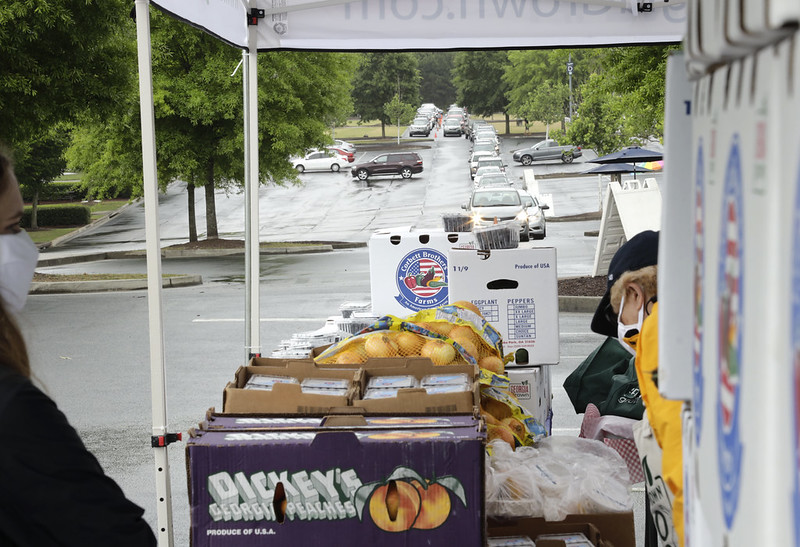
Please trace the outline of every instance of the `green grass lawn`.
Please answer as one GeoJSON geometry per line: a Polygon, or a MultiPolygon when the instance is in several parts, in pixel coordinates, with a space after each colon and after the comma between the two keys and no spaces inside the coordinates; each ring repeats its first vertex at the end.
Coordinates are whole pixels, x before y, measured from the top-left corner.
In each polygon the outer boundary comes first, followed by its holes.
{"type": "MultiPolygon", "coordinates": [[[[46,227],[35,230],[28,230],[28,234],[36,244],[42,244],[52,241],[57,238],[72,232],[80,228],[80,226],[72,227],[46,227]]],[[[116,210],[125,205],[129,201],[124,200],[102,200],[98,202],[88,202],[86,205],[90,206],[91,214],[91,220],[94,221],[116,210]]]]}

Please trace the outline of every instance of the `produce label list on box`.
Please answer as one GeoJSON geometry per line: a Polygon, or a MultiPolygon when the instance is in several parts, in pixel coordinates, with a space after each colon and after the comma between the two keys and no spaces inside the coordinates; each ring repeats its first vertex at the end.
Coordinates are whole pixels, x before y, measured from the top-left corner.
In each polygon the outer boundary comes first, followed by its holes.
{"type": "Polygon", "coordinates": [[[524,365],[548,365],[557,364],[559,360],[559,341],[556,249],[547,247],[493,250],[488,252],[454,248],[447,253],[450,269],[450,301],[467,300],[478,306],[485,319],[502,334],[504,353],[514,353],[514,362],[508,363],[509,367],[524,365]]]}
{"type": "Polygon", "coordinates": [[[294,429],[279,420],[271,430],[269,420],[258,423],[259,430],[223,429],[193,431],[186,448],[189,483],[192,545],[281,545],[380,545],[386,547],[416,545],[449,545],[482,546],[485,535],[484,476],[485,438],[477,420],[454,417],[451,426],[428,427],[417,418],[410,418],[418,423],[395,428],[391,417],[381,430],[375,420],[365,428],[360,426],[307,429],[307,422],[294,429]]]}

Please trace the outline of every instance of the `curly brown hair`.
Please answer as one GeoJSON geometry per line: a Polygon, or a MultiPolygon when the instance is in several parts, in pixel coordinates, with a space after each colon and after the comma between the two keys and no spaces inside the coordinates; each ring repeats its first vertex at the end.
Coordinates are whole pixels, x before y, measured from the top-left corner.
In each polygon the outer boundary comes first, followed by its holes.
{"type": "Polygon", "coordinates": [[[639,285],[644,293],[644,297],[645,301],[657,295],[657,266],[648,266],[638,270],[625,272],[611,287],[610,302],[614,313],[618,314],[625,287],[630,283],[635,283],[639,285]]]}
{"type": "MultiPolygon", "coordinates": [[[[0,298],[0,366],[8,368],[26,377],[31,377],[30,364],[25,342],[20,330],[11,314],[6,309],[5,304],[0,298]]],[[[6,190],[12,179],[11,175],[13,166],[10,156],[0,147],[0,193],[6,190]]]]}

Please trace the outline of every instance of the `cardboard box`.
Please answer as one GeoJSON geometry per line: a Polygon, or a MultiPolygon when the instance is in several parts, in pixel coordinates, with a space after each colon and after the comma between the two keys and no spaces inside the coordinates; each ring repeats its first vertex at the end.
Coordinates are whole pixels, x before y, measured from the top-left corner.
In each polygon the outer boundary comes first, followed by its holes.
{"type": "Polygon", "coordinates": [[[399,358],[369,359],[362,367],[362,374],[360,378],[362,385],[361,393],[362,397],[370,378],[374,376],[397,376],[410,375],[420,380],[427,375],[436,374],[466,373],[470,379],[471,389],[465,392],[430,394],[421,388],[400,389],[396,397],[381,399],[354,399],[351,405],[364,409],[365,414],[423,415],[434,414],[474,414],[480,402],[477,366],[468,364],[458,365],[436,366],[427,358],[415,357],[399,358]]]}
{"type": "Polygon", "coordinates": [[[485,437],[476,420],[464,424],[465,417],[455,417],[450,427],[367,428],[356,424],[331,430],[325,427],[299,431],[265,423],[262,430],[224,429],[194,431],[186,446],[191,522],[191,544],[196,546],[315,545],[380,545],[384,547],[418,545],[446,545],[483,546],[485,541],[484,480],[485,437]],[[387,519],[384,497],[389,489],[396,491],[402,501],[394,522],[387,519]],[[423,505],[412,480],[435,481],[422,494],[442,496],[423,505]]]}
{"type": "Polygon", "coordinates": [[[450,275],[450,297],[452,301],[467,300],[479,307],[485,319],[500,332],[503,338],[503,349],[505,353],[514,353],[515,361],[507,364],[507,368],[525,365],[550,365],[559,363],[559,336],[556,249],[549,247],[535,247],[503,250],[481,251],[461,249],[451,249],[449,253],[450,275]]]}
{"type": "Polygon", "coordinates": [[[449,286],[448,249],[458,246],[474,246],[472,233],[446,232],[442,230],[412,230],[407,227],[377,231],[371,237],[369,243],[370,275],[372,310],[377,316],[390,315],[404,317],[424,309],[430,309],[449,303],[449,286]],[[431,286],[417,282],[417,276],[420,280],[432,269],[437,281],[431,286]]]}
{"type": "Polygon", "coordinates": [[[310,359],[281,359],[253,358],[248,366],[241,367],[236,371],[235,380],[226,386],[223,395],[223,412],[239,414],[328,414],[332,408],[349,406],[360,386],[360,369],[332,369],[319,367],[310,359]],[[243,389],[248,379],[252,374],[258,374],[293,377],[301,381],[307,378],[346,379],[352,384],[346,395],[325,395],[313,393],[304,393],[299,384],[277,384],[270,390],[243,389]]]}
{"type": "Polygon", "coordinates": [[[534,539],[541,534],[576,532],[584,533],[596,546],[609,547],[636,547],[633,511],[618,513],[606,513],[579,515],[575,514],[569,515],[562,521],[547,521],[542,518],[530,518],[507,520],[489,518],[487,524],[487,533],[489,537],[517,535],[525,535],[534,539]]]}
{"type": "Polygon", "coordinates": [[[316,430],[324,427],[326,431],[338,428],[350,429],[356,423],[360,430],[379,429],[384,430],[388,428],[395,430],[424,428],[429,429],[445,429],[457,427],[480,427],[479,418],[473,415],[431,416],[366,416],[355,408],[351,414],[342,413],[343,409],[337,409],[338,414],[323,416],[297,416],[289,417],[246,415],[234,415],[218,413],[211,409],[206,413],[206,419],[199,424],[200,430],[238,430],[259,431],[282,430],[316,430]]]}
{"type": "Polygon", "coordinates": [[[552,434],[552,390],[550,368],[545,366],[510,368],[505,372],[510,379],[509,390],[518,400],[521,406],[525,408],[538,422],[544,426],[548,434],[552,434]]]}

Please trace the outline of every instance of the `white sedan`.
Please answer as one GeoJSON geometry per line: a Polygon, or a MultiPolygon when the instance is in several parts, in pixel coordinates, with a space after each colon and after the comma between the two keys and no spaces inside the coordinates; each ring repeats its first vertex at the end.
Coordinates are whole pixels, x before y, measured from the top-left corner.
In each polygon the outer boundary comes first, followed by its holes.
{"type": "Polygon", "coordinates": [[[348,159],[342,156],[326,150],[327,151],[312,151],[308,153],[302,158],[295,158],[292,162],[295,169],[300,173],[307,171],[328,171],[337,172],[348,165],[348,159]]]}

